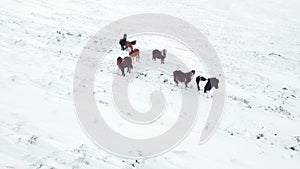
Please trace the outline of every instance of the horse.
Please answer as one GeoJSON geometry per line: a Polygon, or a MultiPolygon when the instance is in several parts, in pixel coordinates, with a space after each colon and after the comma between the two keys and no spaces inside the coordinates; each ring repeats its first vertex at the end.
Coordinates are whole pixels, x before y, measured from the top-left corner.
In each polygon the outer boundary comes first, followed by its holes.
{"type": "Polygon", "coordinates": [[[197,76],[196,78],[196,82],[198,90],[199,92],[200,90],[199,82],[201,81],[205,81],[207,80],[206,84],[204,88],[204,93],[206,93],[206,92],[211,90],[213,87],[217,89],[218,89],[219,80],[218,79],[214,77],[210,78],[206,78],[202,76],[197,76]]]}
{"type": "Polygon", "coordinates": [[[130,73],[131,73],[131,69],[133,68],[132,63],[132,59],[129,57],[125,57],[124,59],[120,57],[118,57],[117,60],[117,64],[119,68],[122,72],[122,76],[125,76],[124,69],[127,68],[127,72],[130,73]]]}
{"type": "Polygon", "coordinates": [[[134,60],[133,56],[134,57],[136,57],[136,61],[139,61],[140,59],[140,53],[139,49],[134,49],[133,51],[129,52],[129,56],[133,58],[132,60],[134,60]]]}
{"type": "Polygon", "coordinates": [[[126,48],[130,48],[131,50],[129,51],[133,51],[133,45],[137,44],[136,43],[136,40],[133,41],[129,42],[131,41],[126,41],[125,44],[126,48]]]}
{"type": "Polygon", "coordinates": [[[156,61],[156,59],[161,59],[161,64],[164,64],[165,63],[164,60],[166,57],[166,51],[167,53],[166,49],[164,49],[161,51],[160,51],[156,49],[152,51],[152,60],[156,61]]]}
{"type": "Polygon", "coordinates": [[[187,87],[188,84],[191,80],[194,74],[195,74],[195,70],[190,70],[192,71],[188,72],[185,73],[180,70],[177,70],[173,72],[174,82],[176,83],[177,87],[179,82],[183,82],[185,83],[185,87],[187,87]]]}

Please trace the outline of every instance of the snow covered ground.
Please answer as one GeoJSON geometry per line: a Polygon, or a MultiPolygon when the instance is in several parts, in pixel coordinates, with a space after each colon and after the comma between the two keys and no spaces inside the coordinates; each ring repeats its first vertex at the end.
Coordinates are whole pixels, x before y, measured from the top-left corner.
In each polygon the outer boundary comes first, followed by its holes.
{"type": "MultiPolygon", "coordinates": [[[[242,0],[169,0],[161,1],[151,0],[135,1],[67,0],[54,1],[38,0],[0,0],[0,108],[0,168],[101,168],[105,169],[120,168],[129,169],[133,168],[154,169],[158,168],[169,169],[226,168],[298,168],[300,164],[300,86],[300,2],[296,0],[242,0]],[[205,145],[197,145],[201,130],[205,121],[205,114],[199,118],[190,135],[175,149],[159,157],[148,159],[125,159],[113,156],[96,147],[83,132],[76,117],[72,94],[74,69],[81,51],[91,36],[107,24],[123,17],[146,12],[164,13],[184,19],[199,29],[209,40],[217,52],[222,64],[226,79],[226,99],[223,118],[214,136],[205,145]]],[[[141,138],[161,133],[170,127],[176,118],[176,114],[167,116],[152,125],[158,132],[142,132],[138,129],[135,135],[125,126],[129,123],[112,114],[105,115],[114,129],[128,136],[141,138]]],[[[107,80],[111,72],[118,72],[112,61],[107,60],[107,71],[97,71],[95,86],[95,98],[99,101],[98,108],[110,107],[107,80]]],[[[145,83],[156,84],[167,78],[171,82],[171,77],[158,77],[153,75],[148,78],[142,78],[131,84],[138,86],[137,91],[141,90],[145,83]]],[[[156,48],[176,49],[184,57],[188,52],[161,37],[156,48]]],[[[153,41],[146,37],[138,37],[138,48],[153,49],[153,41]]],[[[148,108],[148,92],[140,93],[146,98],[135,108],[144,111],[148,108]]],[[[167,92],[172,88],[176,96],[176,87],[171,84],[166,84],[161,88],[167,92]]],[[[209,106],[210,100],[203,95],[201,102],[209,106]]],[[[121,54],[117,45],[111,54],[121,54]]],[[[132,100],[138,96],[132,89],[132,100]]],[[[205,73],[200,65],[196,70],[205,73]]],[[[194,83],[192,89],[196,90],[194,83]]],[[[145,59],[141,54],[141,60],[145,59]]]]}

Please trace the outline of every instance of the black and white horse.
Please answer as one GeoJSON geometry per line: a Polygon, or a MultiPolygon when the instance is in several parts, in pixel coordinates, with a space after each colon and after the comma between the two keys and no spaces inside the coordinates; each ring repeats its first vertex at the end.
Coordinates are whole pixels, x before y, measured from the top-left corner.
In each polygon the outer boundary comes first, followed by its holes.
{"type": "Polygon", "coordinates": [[[214,86],[217,90],[218,88],[219,80],[216,78],[215,77],[209,78],[208,79],[202,76],[197,76],[196,78],[196,82],[198,90],[199,91],[200,91],[200,87],[199,85],[200,81],[207,81],[205,86],[204,89],[204,93],[206,93],[206,92],[211,90],[214,86]]]}

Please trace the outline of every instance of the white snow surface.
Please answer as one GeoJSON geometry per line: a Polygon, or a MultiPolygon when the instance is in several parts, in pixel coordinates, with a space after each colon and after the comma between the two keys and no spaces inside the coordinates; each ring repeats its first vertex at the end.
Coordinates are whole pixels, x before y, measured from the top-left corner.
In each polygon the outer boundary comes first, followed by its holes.
{"type": "MultiPolygon", "coordinates": [[[[122,1],[112,0],[25,0],[0,0],[0,155],[0,168],[6,169],[21,168],[58,168],[145,169],[228,169],[286,168],[295,169],[300,167],[300,9],[300,0],[165,0],[122,1]],[[75,112],[72,93],[74,70],[81,51],[89,39],[104,26],[120,18],[131,15],[150,12],[168,14],[184,19],[200,30],[212,44],[221,60],[226,81],[226,93],[225,106],[221,122],[213,137],[204,145],[197,144],[212,100],[200,92],[201,112],[195,126],[187,138],[177,147],[164,155],[148,159],[127,159],[114,156],[100,149],[90,141],[81,128],[75,112]]],[[[160,76],[158,71],[147,72],[150,76],[140,78],[133,82],[129,88],[131,103],[140,102],[134,107],[140,111],[146,111],[149,107],[149,92],[159,89],[165,92],[167,96],[174,98],[166,107],[167,113],[158,121],[141,129],[121,118],[114,110],[110,92],[110,79],[113,73],[120,73],[115,63],[115,58],[125,53],[120,51],[119,46],[115,46],[96,75],[95,86],[95,96],[99,109],[106,110],[103,115],[113,129],[129,137],[146,138],[158,135],[170,128],[178,116],[176,105],[181,101],[178,91],[183,85],[177,87],[173,84],[172,77],[167,75],[160,76]],[[162,82],[168,78],[167,84],[162,82]]],[[[160,49],[165,48],[183,58],[191,57],[188,51],[170,39],[143,36],[136,37],[140,50],[160,49]]],[[[184,59],[199,74],[207,75],[203,65],[192,60],[184,59]]],[[[141,62],[151,56],[142,53],[141,62]]],[[[194,80],[188,90],[196,90],[194,80]]],[[[133,69],[132,76],[140,74],[133,69]]]]}

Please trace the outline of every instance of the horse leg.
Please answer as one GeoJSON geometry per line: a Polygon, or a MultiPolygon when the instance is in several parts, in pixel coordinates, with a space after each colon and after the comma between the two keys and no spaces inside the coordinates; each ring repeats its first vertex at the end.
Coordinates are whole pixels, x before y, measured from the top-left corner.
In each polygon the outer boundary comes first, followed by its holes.
{"type": "Polygon", "coordinates": [[[130,73],[131,73],[131,69],[128,65],[127,69],[128,67],[127,72],[130,73]]]}
{"type": "Polygon", "coordinates": [[[124,69],[125,68],[121,69],[122,73],[122,76],[125,76],[124,69]]]}
{"type": "Polygon", "coordinates": [[[200,86],[199,85],[201,78],[202,77],[198,76],[196,78],[196,82],[198,90],[199,92],[200,90],[200,86]]]}

